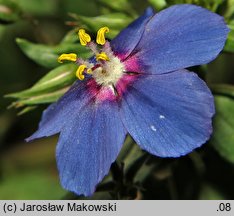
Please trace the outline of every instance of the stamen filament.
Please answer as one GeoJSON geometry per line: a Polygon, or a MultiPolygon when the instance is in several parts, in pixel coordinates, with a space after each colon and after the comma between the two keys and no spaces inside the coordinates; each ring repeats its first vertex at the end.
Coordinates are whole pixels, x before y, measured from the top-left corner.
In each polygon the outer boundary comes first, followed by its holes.
{"type": "Polygon", "coordinates": [[[92,41],[88,43],[87,46],[94,54],[97,54],[98,53],[97,44],[92,41]]]}
{"type": "Polygon", "coordinates": [[[96,42],[101,45],[104,45],[106,41],[105,38],[105,33],[108,33],[109,32],[109,28],[107,27],[103,27],[99,29],[97,33],[97,35],[96,42]]]}

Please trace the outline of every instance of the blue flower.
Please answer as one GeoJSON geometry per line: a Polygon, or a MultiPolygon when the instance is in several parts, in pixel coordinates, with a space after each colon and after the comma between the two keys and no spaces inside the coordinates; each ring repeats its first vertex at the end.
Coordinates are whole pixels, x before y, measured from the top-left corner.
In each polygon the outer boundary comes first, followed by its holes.
{"type": "Polygon", "coordinates": [[[79,79],[73,85],[68,92],[55,103],[49,106],[44,112],[38,129],[27,141],[60,133],[59,139],[56,150],[56,157],[61,183],[64,188],[77,194],[91,195],[95,191],[95,187],[109,171],[111,163],[115,161],[121,148],[127,133],[131,135],[139,146],[143,149],[154,155],[162,157],[178,157],[186,154],[199,147],[208,140],[212,132],[212,117],[215,113],[213,97],[205,83],[195,73],[187,71],[185,68],[210,62],[219,54],[223,47],[229,31],[222,17],[198,6],[184,4],[173,6],[154,15],[152,9],[148,8],[142,16],[137,19],[121,32],[110,42],[105,39],[105,35],[110,30],[106,27],[101,28],[97,34],[97,45],[83,29],[79,30],[80,43],[91,49],[94,55],[90,60],[86,61],[77,57],[75,53],[63,54],[59,57],[58,61],[71,60],[79,65],[76,74],[79,79]]]}

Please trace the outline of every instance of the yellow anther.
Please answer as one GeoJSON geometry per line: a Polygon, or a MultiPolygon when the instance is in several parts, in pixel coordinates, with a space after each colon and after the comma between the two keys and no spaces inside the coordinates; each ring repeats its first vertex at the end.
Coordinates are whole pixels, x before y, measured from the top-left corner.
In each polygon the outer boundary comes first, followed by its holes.
{"type": "Polygon", "coordinates": [[[81,45],[86,46],[84,45],[88,45],[86,44],[91,41],[91,39],[90,35],[86,33],[84,29],[80,29],[78,33],[78,34],[80,41],[81,45]]]}
{"type": "Polygon", "coordinates": [[[92,74],[92,69],[90,68],[88,69],[87,70],[87,74],[92,74]]]}
{"type": "Polygon", "coordinates": [[[63,63],[64,60],[71,61],[75,62],[77,59],[77,55],[75,53],[72,53],[68,54],[63,54],[58,57],[58,61],[59,63],[63,63]]]}
{"type": "Polygon", "coordinates": [[[76,73],[76,77],[77,75],[78,79],[82,80],[86,77],[83,75],[84,70],[88,67],[85,65],[80,65],[77,70],[76,73]]]}
{"type": "Polygon", "coordinates": [[[102,52],[96,55],[96,59],[97,61],[101,60],[105,61],[109,61],[109,57],[107,56],[105,52],[102,52]]]}
{"type": "Polygon", "coordinates": [[[109,32],[109,28],[107,27],[103,27],[99,29],[97,33],[97,35],[96,42],[101,45],[104,45],[106,41],[105,38],[105,33],[108,33],[109,32]]]}

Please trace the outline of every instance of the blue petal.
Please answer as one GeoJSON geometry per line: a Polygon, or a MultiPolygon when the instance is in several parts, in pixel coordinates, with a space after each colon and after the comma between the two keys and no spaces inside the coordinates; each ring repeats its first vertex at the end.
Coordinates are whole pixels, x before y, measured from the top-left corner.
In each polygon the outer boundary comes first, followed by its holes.
{"type": "Polygon", "coordinates": [[[73,119],[74,115],[74,113],[79,112],[79,111],[90,99],[90,95],[85,91],[84,91],[86,87],[86,82],[82,82],[78,81],[69,89],[69,91],[62,96],[58,101],[58,102],[52,104],[43,112],[42,119],[39,125],[39,128],[33,135],[26,139],[26,141],[30,141],[37,138],[46,137],[59,133],[64,125],[73,119]]]}
{"type": "Polygon", "coordinates": [[[121,113],[124,124],[126,128],[131,135],[140,146],[142,148],[155,155],[163,157],[176,157],[187,154],[207,141],[212,131],[212,123],[211,119],[215,111],[213,97],[210,91],[204,82],[194,73],[183,70],[161,75],[142,75],[128,90],[123,99],[121,113]]]}
{"type": "Polygon", "coordinates": [[[176,5],[162,11],[149,20],[145,28],[146,30],[143,35],[141,40],[133,52],[138,53],[132,57],[139,59],[143,72],[151,74],[154,73],[159,74],[193,66],[207,63],[214,59],[220,52],[223,49],[229,30],[224,22],[224,18],[203,8],[193,5],[188,5],[176,5]]]}
{"type": "Polygon", "coordinates": [[[60,134],[60,136],[56,151],[56,155],[60,178],[62,186],[66,189],[74,192],[77,194],[83,194],[87,196],[91,195],[94,191],[96,186],[108,172],[111,164],[117,157],[125,138],[126,132],[120,119],[117,104],[113,102],[107,102],[107,101],[100,104],[88,104],[79,114],[75,116],[73,120],[68,127],[64,128],[60,134]]]}
{"type": "Polygon", "coordinates": [[[141,38],[145,28],[146,23],[150,20],[154,13],[152,8],[147,8],[142,16],[141,16],[133,22],[126,28],[123,30],[110,42],[111,44],[112,49],[116,55],[121,55],[122,59],[126,58],[132,51],[134,49],[141,38]]]}

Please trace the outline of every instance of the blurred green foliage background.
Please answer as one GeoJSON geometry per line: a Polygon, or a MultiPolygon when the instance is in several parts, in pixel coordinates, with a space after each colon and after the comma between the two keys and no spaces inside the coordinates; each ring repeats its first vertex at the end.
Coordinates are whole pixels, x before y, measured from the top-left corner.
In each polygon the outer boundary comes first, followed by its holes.
{"type": "Polygon", "coordinates": [[[62,189],[60,185],[55,160],[55,148],[57,140],[56,136],[27,143],[23,140],[36,130],[43,109],[50,103],[57,100],[75,80],[74,68],[71,64],[58,65],[57,60],[58,55],[64,52],[77,52],[82,56],[88,57],[89,53],[79,45],[76,35],[77,28],[84,27],[94,35],[98,28],[107,25],[111,30],[110,39],[135,18],[142,13],[147,6],[152,6],[157,11],[161,10],[174,4],[185,3],[191,3],[203,6],[223,16],[231,29],[224,51],[217,59],[208,65],[191,68],[196,72],[206,81],[215,95],[216,107],[216,115],[214,121],[214,133],[210,141],[201,148],[186,156],[176,159],[163,159],[152,156],[140,150],[132,139],[128,137],[116,163],[112,167],[110,173],[98,187],[97,191],[91,199],[234,199],[234,66],[234,0],[125,0],[88,0],[0,0],[0,97],[0,199],[82,199],[62,189]],[[65,73],[64,77],[55,82],[45,83],[65,73]]]}

